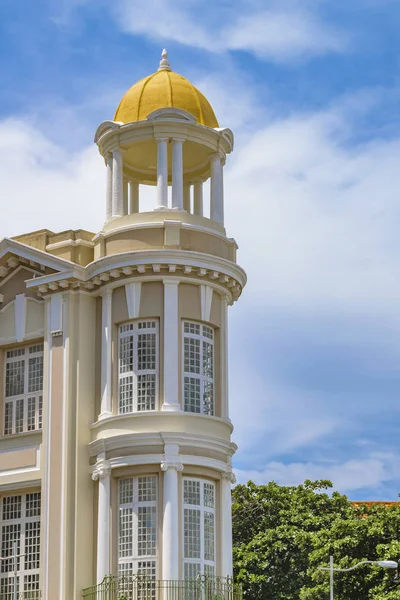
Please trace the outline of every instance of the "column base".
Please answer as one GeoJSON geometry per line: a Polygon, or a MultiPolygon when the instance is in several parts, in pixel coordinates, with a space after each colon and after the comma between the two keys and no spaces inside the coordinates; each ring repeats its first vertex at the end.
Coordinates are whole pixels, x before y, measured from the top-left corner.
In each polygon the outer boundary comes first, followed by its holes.
{"type": "Polygon", "coordinates": [[[175,404],[168,404],[164,403],[162,406],[162,411],[171,412],[181,412],[182,410],[181,405],[177,403],[175,404]]]}

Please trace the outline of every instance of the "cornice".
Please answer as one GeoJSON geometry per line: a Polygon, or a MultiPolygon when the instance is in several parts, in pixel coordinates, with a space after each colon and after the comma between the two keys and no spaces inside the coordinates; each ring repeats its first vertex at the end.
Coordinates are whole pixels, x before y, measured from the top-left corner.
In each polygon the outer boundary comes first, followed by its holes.
{"type": "Polygon", "coordinates": [[[237,449],[237,445],[235,443],[211,436],[200,434],[195,435],[191,434],[170,432],[131,433],[119,434],[111,437],[98,439],[93,441],[89,444],[89,454],[91,458],[97,456],[102,452],[106,452],[129,449],[135,447],[141,447],[162,445],[169,444],[176,444],[179,446],[189,446],[201,450],[210,450],[224,454],[228,457],[232,457],[237,449]]]}
{"type": "Polygon", "coordinates": [[[201,467],[211,469],[218,472],[220,476],[234,482],[234,475],[230,464],[224,462],[216,459],[206,457],[191,455],[184,455],[180,454],[171,460],[167,459],[164,454],[144,454],[142,455],[124,456],[112,458],[107,460],[101,459],[91,469],[92,479],[95,480],[110,476],[115,469],[144,465],[159,465],[162,471],[166,471],[171,468],[175,469],[179,472],[183,471],[188,466],[201,467]]]}
{"type": "Polygon", "coordinates": [[[214,129],[196,123],[192,123],[178,119],[173,119],[167,118],[163,119],[160,117],[155,120],[148,120],[125,124],[109,121],[102,123],[98,128],[95,135],[95,142],[98,145],[100,153],[104,156],[117,146],[125,147],[136,141],[144,139],[153,139],[157,137],[167,137],[172,138],[178,136],[188,140],[202,143],[224,154],[229,153],[233,150],[233,134],[231,130],[218,128],[214,129]]]}
{"type": "Polygon", "coordinates": [[[238,299],[246,282],[246,275],[243,269],[235,263],[216,256],[193,251],[181,250],[151,249],[152,250],[135,251],[107,256],[89,264],[86,268],[75,268],[59,273],[37,277],[26,282],[28,288],[35,289],[41,294],[71,290],[85,290],[95,295],[99,295],[104,286],[118,287],[126,282],[128,278],[138,281],[146,277],[150,280],[162,280],[172,274],[184,281],[192,280],[198,285],[206,281],[211,285],[218,285],[228,297],[230,303],[238,299]]]}

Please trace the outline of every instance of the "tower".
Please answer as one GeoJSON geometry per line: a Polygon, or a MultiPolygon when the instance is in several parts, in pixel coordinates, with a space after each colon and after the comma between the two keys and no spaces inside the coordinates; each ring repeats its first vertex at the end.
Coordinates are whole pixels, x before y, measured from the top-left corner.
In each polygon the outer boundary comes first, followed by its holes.
{"type": "MultiPolygon", "coordinates": [[[[11,557],[13,541],[18,541],[19,552],[28,552],[26,538],[21,534],[35,503],[41,534],[35,538],[41,553],[34,570],[19,569],[19,589],[27,588],[31,576],[36,578],[29,590],[42,590],[44,600],[79,599],[83,588],[90,588],[83,597],[105,598],[102,581],[111,574],[132,582],[141,577],[148,581],[177,582],[232,576],[231,494],[233,442],[228,399],[227,308],[238,299],[247,278],[236,262],[236,242],[227,236],[224,226],[223,166],[233,147],[233,132],[220,127],[208,100],[185,78],[172,71],[165,50],[157,72],[135,84],[123,97],[112,120],[101,123],[94,138],[106,167],[106,211],[104,227],[97,235],[83,230],[55,233],[44,230],[0,242],[0,290],[4,301],[0,313],[0,346],[5,375],[2,390],[3,436],[0,440],[0,462],[7,453],[7,469],[0,468],[0,524],[5,532],[10,523],[19,526],[11,537],[3,533],[6,555],[11,557]]],[[[11,592],[12,567],[0,576],[1,589],[11,592]]],[[[151,586],[150,596],[155,598],[156,588],[151,586]]]]}

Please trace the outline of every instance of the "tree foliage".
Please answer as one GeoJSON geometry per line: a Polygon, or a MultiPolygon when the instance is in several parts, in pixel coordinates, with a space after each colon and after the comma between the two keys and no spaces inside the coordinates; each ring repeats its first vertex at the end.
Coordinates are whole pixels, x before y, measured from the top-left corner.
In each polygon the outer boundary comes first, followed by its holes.
{"type": "MultiPolygon", "coordinates": [[[[236,580],[243,584],[246,600],[322,600],[329,598],[329,572],[317,570],[319,566],[328,566],[330,554],[334,556],[335,567],[347,568],[363,560],[400,560],[400,505],[387,507],[380,505],[355,507],[346,497],[337,492],[327,493],[332,486],[330,481],[313,481],[308,481],[298,486],[280,486],[273,482],[259,486],[251,482],[246,485],[237,485],[233,491],[233,516],[234,572],[236,580]]],[[[368,565],[349,573],[335,573],[335,600],[398,600],[400,596],[400,586],[396,585],[395,577],[398,572],[368,565]]]]}

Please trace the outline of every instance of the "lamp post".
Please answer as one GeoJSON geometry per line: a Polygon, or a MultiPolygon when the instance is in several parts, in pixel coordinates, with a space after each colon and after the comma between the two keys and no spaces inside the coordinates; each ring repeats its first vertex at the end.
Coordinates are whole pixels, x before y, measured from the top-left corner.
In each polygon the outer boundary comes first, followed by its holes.
{"type": "Polygon", "coordinates": [[[334,572],[346,572],[351,571],[363,565],[367,564],[371,564],[376,565],[383,568],[390,569],[394,569],[398,567],[398,563],[394,561],[388,560],[376,561],[364,560],[349,568],[344,568],[342,569],[338,568],[334,568],[333,563],[333,556],[330,556],[330,567],[318,567],[319,570],[326,570],[330,572],[330,600],[334,600],[333,581],[333,576],[334,572]]]}
{"type": "Polygon", "coordinates": [[[13,600],[17,600],[17,587],[18,579],[17,562],[17,558],[18,558],[24,555],[17,555],[17,544],[18,543],[14,542],[13,547],[13,554],[12,556],[4,557],[0,557],[0,560],[9,560],[11,557],[13,560],[14,582],[13,583],[13,600]]]}

